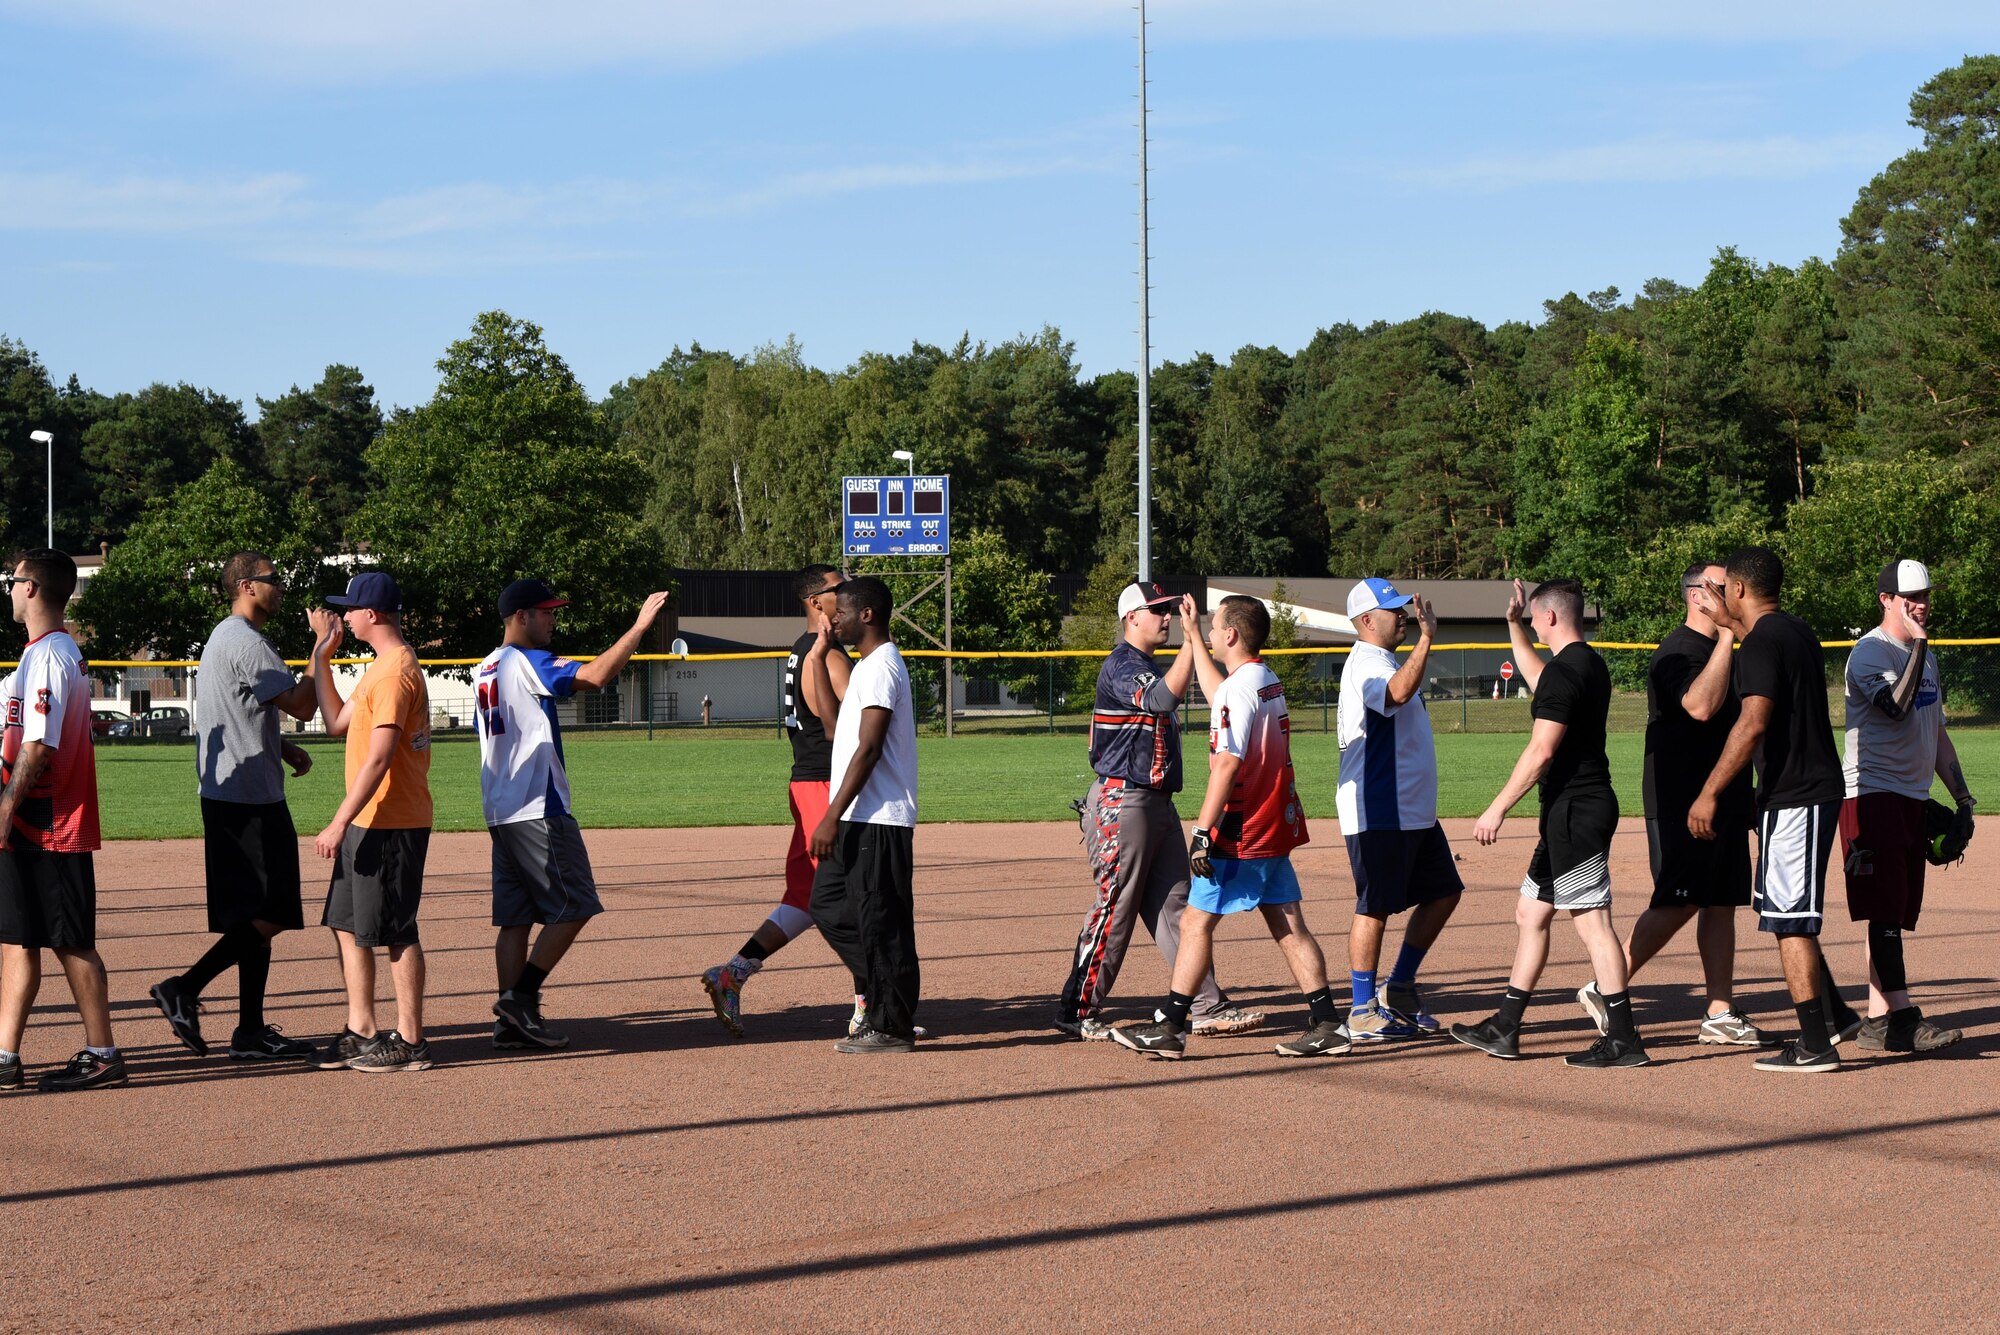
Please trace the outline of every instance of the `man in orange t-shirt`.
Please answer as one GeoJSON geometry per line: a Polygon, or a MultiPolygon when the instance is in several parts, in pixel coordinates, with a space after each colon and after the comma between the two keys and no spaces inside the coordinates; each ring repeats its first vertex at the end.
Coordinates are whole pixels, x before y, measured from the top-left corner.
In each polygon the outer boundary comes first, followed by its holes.
{"type": "Polygon", "coordinates": [[[433,810],[428,784],[430,739],[427,689],[417,658],[401,634],[401,592],[390,574],[373,572],[353,576],[344,594],[326,599],[345,614],[317,608],[308,613],[315,636],[313,672],[328,733],[345,737],[346,796],[330,824],[314,839],[317,853],[335,862],[323,923],[335,932],[348,999],[348,1025],[319,1058],[321,1069],[348,1068],[370,1072],[421,1071],[433,1063],[423,1029],[425,965],[416,924],[433,810]],[[344,640],[341,622],[376,655],[348,700],[342,701],[329,662],[344,640]],[[375,954],[376,946],[387,949],[397,1007],[397,1028],[378,1034],[375,1022],[375,954]]]}

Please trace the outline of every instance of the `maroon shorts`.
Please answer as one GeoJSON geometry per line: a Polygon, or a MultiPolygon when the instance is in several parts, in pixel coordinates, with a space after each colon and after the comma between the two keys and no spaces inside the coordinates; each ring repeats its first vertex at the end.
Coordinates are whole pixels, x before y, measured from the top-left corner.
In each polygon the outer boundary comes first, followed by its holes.
{"type": "Polygon", "coordinates": [[[786,892],[781,903],[809,913],[811,893],[818,861],[811,857],[808,842],[811,834],[825,816],[830,800],[830,783],[823,781],[792,781],[789,787],[790,808],[794,818],[794,830],[786,861],[786,892]]]}
{"type": "Polygon", "coordinates": [[[1842,801],[1839,820],[1849,912],[1852,920],[1897,924],[1905,931],[1915,931],[1922,902],[1925,881],[1927,836],[1925,803],[1899,794],[1871,793],[1842,801]]]}

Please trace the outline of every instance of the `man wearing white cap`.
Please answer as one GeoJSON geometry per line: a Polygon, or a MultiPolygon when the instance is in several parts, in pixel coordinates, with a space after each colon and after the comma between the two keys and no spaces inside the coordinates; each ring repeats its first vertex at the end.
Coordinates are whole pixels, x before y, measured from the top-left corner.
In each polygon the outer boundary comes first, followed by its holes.
{"type": "Polygon", "coordinates": [[[1436,628],[1436,613],[1423,600],[1402,594],[1386,579],[1363,579],[1349,591],[1345,608],[1357,636],[1341,675],[1338,715],[1340,766],[1337,810],[1356,889],[1356,909],[1349,937],[1352,1000],[1346,1028],[1353,1042],[1409,1039],[1436,1032],[1437,1022],[1425,1012],[1415,987],[1416,971],[1458,903],[1464,886],[1436,814],[1438,782],[1434,740],[1420,688],[1436,628]],[[1409,911],[1402,948],[1383,997],[1377,994],[1377,972],[1387,918],[1409,911]],[[1404,639],[1414,607],[1418,636],[1409,658],[1399,663],[1395,652],[1404,639]]]}
{"type": "Polygon", "coordinates": [[[1936,1026],[1909,1000],[1901,936],[1916,929],[1923,896],[1928,836],[1926,814],[1933,775],[1941,779],[1959,807],[1959,820],[1969,823],[1974,803],[1946,728],[1940,675],[1926,644],[1931,580],[1925,565],[1911,559],[1891,562],[1877,578],[1882,622],[1854,645],[1845,672],[1845,792],[1839,819],[1850,919],[1867,924],[1864,955],[1869,977],[1869,1009],[1857,1042],[1865,1049],[1924,1053],[1956,1043],[1962,1031],[1936,1026]]]}
{"type": "MultiPolygon", "coordinates": [[[[1117,601],[1122,636],[1098,675],[1088,750],[1095,779],[1081,808],[1083,835],[1099,894],[1079,935],[1055,1021],[1057,1030],[1085,1040],[1109,1039],[1112,1027],[1099,1018],[1130,942],[1135,915],[1144,922],[1172,971],[1178,953],[1180,917],[1190,894],[1190,862],[1173,796],[1183,785],[1182,743],[1176,712],[1188,693],[1194,667],[1192,654],[1183,652],[1162,675],[1153,655],[1167,643],[1180,600],[1154,582],[1127,585],[1117,601]]],[[[1232,1006],[1220,990],[1211,969],[1194,996],[1192,1027],[1198,1035],[1240,1033],[1258,1027],[1264,1016],[1232,1006]]]]}

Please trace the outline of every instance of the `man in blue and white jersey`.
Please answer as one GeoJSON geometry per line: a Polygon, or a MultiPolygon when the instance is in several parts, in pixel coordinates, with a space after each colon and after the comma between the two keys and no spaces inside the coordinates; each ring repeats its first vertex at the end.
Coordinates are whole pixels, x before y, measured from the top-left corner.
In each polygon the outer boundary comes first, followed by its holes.
{"type": "Polygon", "coordinates": [[[1389,581],[1373,577],[1355,584],[1345,604],[1357,638],[1342,672],[1338,712],[1339,780],[1337,811],[1356,887],[1357,903],[1349,940],[1352,995],[1347,1031],[1355,1043],[1412,1038],[1434,1033],[1439,1026],[1423,1007],[1415,985],[1417,969],[1459,902],[1463,883],[1436,815],[1438,779],[1432,730],[1420,690],[1437,623],[1429,604],[1399,593],[1389,581]],[[1386,919],[1407,910],[1410,914],[1398,959],[1382,996],[1376,984],[1386,919]],[[1414,607],[1419,635],[1410,654],[1399,664],[1395,651],[1404,639],[1414,607]]]}
{"type": "Polygon", "coordinates": [[[496,951],[499,993],[493,1042],[496,1048],[563,1048],[570,1040],[545,1026],[540,1005],[541,985],[601,906],[580,829],[573,816],[556,706],[559,699],[603,689],[618,677],[667,600],[667,592],[650,593],[632,626],[612,647],[585,664],[551,654],[556,610],[568,603],[542,580],[522,579],[502,590],[498,605],[505,627],[504,642],[475,669],[476,729],[480,743],[482,803],[492,845],[493,923],[499,930],[496,951]],[[542,925],[529,953],[530,928],[542,925]]]}

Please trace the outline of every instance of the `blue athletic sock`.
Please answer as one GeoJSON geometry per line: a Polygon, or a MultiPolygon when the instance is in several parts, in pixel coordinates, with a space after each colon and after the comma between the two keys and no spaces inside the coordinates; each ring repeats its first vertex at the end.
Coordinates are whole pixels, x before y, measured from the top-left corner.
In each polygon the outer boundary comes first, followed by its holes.
{"type": "Polygon", "coordinates": [[[1389,979],[1390,984],[1394,986],[1413,986],[1416,980],[1417,972],[1427,952],[1427,948],[1417,948],[1406,943],[1401,946],[1397,960],[1389,979]]]}
{"type": "Polygon", "coordinates": [[[1352,992],[1352,1007],[1357,1010],[1366,1006],[1376,998],[1376,971],[1352,971],[1350,975],[1352,992]]]}

